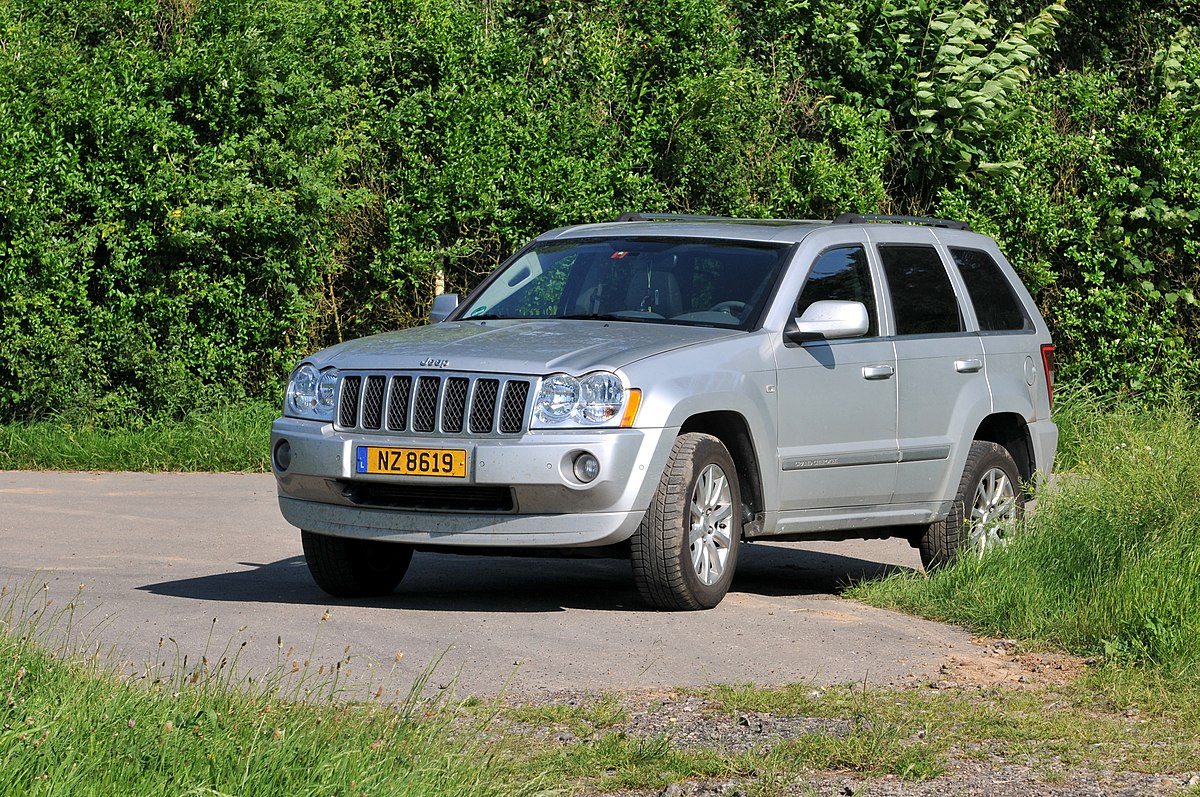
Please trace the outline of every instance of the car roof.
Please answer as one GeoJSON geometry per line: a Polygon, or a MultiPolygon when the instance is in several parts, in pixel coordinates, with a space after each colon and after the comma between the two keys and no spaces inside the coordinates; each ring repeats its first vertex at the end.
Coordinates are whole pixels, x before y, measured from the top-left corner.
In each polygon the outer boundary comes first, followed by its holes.
{"type": "Polygon", "coordinates": [[[739,240],[757,242],[796,243],[815,231],[833,226],[866,226],[876,230],[892,226],[922,226],[970,232],[969,226],[963,222],[927,217],[844,214],[833,220],[756,219],[670,214],[628,213],[613,222],[577,225],[551,230],[537,237],[537,241],[614,236],[653,236],[739,240]]]}

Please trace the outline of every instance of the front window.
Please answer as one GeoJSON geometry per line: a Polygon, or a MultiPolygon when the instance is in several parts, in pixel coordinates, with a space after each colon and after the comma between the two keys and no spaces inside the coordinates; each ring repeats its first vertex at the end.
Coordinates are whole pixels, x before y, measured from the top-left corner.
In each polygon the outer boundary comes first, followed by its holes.
{"type": "Polygon", "coordinates": [[[786,247],[709,240],[623,237],[583,239],[537,243],[501,270],[454,316],[459,319],[528,318],[578,318],[684,324],[748,329],[757,320],[787,253],[786,247]]]}
{"type": "Polygon", "coordinates": [[[866,337],[878,336],[878,325],[874,289],[866,252],[860,244],[830,248],[820,254],[810,269],[794,313],[798,319],[809,306],[817,301],[826,300],[856,301],[864,304],[868,313],[869,324],[866,337]]]}

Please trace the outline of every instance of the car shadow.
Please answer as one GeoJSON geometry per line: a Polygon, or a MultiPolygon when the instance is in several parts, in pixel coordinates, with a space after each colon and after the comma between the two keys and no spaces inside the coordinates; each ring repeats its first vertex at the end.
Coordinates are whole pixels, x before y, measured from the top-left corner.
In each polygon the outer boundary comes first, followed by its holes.
{"type": "MultiPolygon", "coordinates": [[[[267,563],[238,563],[248,569],[145,585],[137,588],[152,594],[195,600],[326,605],[349,605],[437,612],[540,613],[579,609],[606,611],[646,611],[646,607],[636,593],[627,560],[482,556],[418,552],[397,592],[380,598],[345,600],[330,597],[314,585],[302,555],[267,563]]],[[[847,586],[863,580],[879,578],[897,572],[912,572],[909,567],[817,551],[761,543],[743,546],[731,592],[774,597],[840,594],[847,586]]]]}

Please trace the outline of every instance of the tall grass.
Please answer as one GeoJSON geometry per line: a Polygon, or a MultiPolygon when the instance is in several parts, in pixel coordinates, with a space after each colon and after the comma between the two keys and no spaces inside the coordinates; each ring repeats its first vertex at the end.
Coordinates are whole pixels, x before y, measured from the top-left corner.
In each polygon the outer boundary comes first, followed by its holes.
{"type": "MultiPolygon", "coordinates": [[[[0,614],[0,795],[67,795],[233,794],[244,795],[436,795],[478,797],[533,794],[539,785],[485,740],[480,719],[463,722],[446,703],[422,700],[420,680],[401,704],[359,703],[331,700],[328,689],[279,690],[280,684],[296,682],[281,668],[277,677],[246,681],[225,657],[162,669],[153,667],[133,678],[122,676],[100,657],[77,654],[69,632],[71,608],[57,611],[18,595],[0,614]]],[[[322,686],[334,686],[335,674],[327,674],[322,686]]]]}
{"type": "Polygon", "coordinates": [[[1114,661],[1149,665],[1173,676],[1200,677],[1200,425],[1192,397],[1179,391],[1157,406],[1131,406],[1099,401],[1082,394],[1065,395],[1056,417],[1063,430],[1062,462],[1070,467],[1040,499],[1023,535],[1007,548],[979,559],[969,557],[930,576],[903,576],[857,587],[851,594],[865,600],[963,624],[983,633],[1023,638],[1114,661]]]}
{"type": "Polygon", "coordinates": [[[269,438],[271,421],[278,415],[278,406],[264,402],[245,402],[203,412],[195,412],[179,420],[158,419],[125,428],[109,428],[65,421],[49,421],[30,424],[12,424],[0,426],[0,469],[163,471],[222,471],[261,472],[269,469],[269,438]]]}

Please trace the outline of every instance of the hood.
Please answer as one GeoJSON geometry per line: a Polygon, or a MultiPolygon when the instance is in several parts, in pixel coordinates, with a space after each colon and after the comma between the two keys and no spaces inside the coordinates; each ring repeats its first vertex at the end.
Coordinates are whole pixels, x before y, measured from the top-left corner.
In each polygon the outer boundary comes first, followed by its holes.
{"type": "Polygon", "coordinates": [[[352,370],[441,368],[450,371],[542,375],[554,372],[565,372],[579,375],[597,369],[613,370],[659,353],[707,342],[746,334],[736,330],[647,323],[574,320],[540,319],[447,322],[352,340],[323,350],[305,359],[319,367],[331,366],[352,370]]]}

